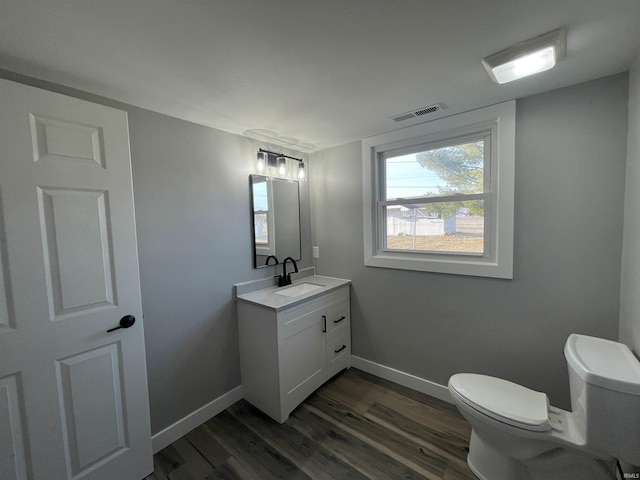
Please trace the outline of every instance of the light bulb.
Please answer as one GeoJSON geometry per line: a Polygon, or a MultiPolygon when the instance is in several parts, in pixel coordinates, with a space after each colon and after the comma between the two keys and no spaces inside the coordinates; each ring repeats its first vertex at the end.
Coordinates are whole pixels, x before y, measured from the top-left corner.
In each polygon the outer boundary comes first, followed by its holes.
{"type": "Polygon", "coordinates": [[[278,157],[278,171],[279,175],[286,175],[286,161],[285,157],[278,157]]]}
{"type": "Polygon", "coordinates": [[[305,174],[305,167],[303,163],[300,163],[299,165],[298,176],[299,180],[304,180],[306,175],[305,174]]]}
{"type": "Polygon", "coordinates": [[[262,173],[264,171],[265,165],[264,153],[262,152],[258,152],[257,157],[257,163],[256,167],[258,172],[262,173]]]}

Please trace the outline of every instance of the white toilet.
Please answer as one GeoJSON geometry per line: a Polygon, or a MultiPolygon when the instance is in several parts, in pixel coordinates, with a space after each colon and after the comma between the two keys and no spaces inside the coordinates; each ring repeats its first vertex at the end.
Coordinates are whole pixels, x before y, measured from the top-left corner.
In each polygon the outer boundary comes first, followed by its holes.
{"type": "Polygon", "coordinates": [[[635,465],[640,465],[640,363],[626,345],[594,337],[572,334],[567,340],[564,351],[568,363],[572,411],[568,412],[549,405],[547,395],[507,381],[484,375],[462,373],[454,375],[449,379],[449,390],[459,410],[472,426],[469,454],[467,459],[469,467],[482,480],[561,480],[574,478],[584,480],[614,480],[616,459],[635,465]]]}

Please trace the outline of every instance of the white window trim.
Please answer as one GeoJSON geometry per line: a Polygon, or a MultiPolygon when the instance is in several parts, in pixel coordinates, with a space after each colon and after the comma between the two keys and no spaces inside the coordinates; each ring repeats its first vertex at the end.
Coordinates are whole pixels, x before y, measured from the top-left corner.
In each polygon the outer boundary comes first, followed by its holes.
{"type": "Polygon", "coordinates": [[[508,279],[513,278],[514,181],[515,159],[515,100],[370,137],[362,141],[363,159],[363,215],[364,261],[367,266],[508,279]],[[491,130],[491,173],[493,183],[491,209],[492,224],[487,255],[483,256],[395,252],[378,248],[378,218],[377,205],[380,181],[378,156],[380,152],[467,135],[491,130]]]}

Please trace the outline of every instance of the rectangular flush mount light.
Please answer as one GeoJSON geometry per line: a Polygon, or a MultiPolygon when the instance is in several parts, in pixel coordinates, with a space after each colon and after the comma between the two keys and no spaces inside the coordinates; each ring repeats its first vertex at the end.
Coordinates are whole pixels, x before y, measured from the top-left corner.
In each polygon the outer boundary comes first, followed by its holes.
{"type": "Polygon", "coordinates": [[[552,68],[565,54],[565,29],[562,28],[523,42],[485,58],[482,62],[492,80],[497,83],[502,84],[552,68]]]}

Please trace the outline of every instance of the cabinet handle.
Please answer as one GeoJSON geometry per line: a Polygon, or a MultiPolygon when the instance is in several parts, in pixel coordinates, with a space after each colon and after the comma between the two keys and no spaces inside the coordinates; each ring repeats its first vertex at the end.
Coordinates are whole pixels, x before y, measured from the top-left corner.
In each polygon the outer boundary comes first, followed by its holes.
{"type": "Polygon", "coordinates": [[[343,346],[338,349],[333,351],[335,352],[333,353],[338,353],[345,349],[346,347],[346,345],[341,345],[343,346]]]}
{"type": "Polygon", "coordinates": [[[322,332],[325,333],[326,333],[327,329],[326,324],[326,316],[324,315],[322,316],[323,322],[323,328],[322,332]]]}
{"type": "Polygon", "coordinates": [[[346,319],[345,315],[344,317],[343,315],[340,319],[336,320],[333,321],[334,324],[336,324],[346,319]]]}

